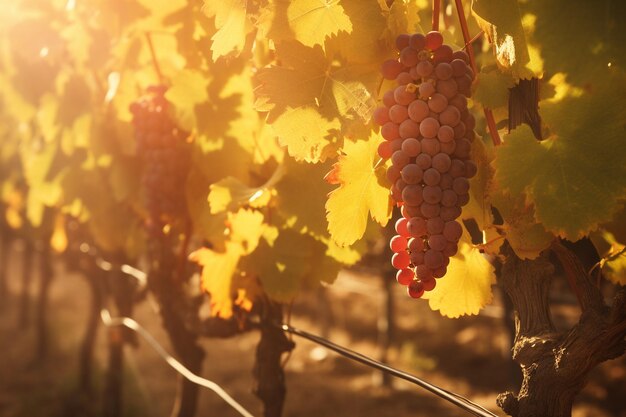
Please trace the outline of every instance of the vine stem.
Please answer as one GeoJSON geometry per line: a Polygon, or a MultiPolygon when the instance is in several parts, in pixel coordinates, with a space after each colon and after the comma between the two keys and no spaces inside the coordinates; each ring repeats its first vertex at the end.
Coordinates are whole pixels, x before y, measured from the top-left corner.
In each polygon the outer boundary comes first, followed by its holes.
{"type": "Polygon", "coordinates": [[[153,65],[158,78],[161,85],[164,83],[164,77],[161,71],[156,54],[154,47],[154,45],[152,40],[152,36],[150,32],[146,32],[145,34],[149,48],[153,65]]]}
{"type": "MultiPolygon", "coordinates": [[[[472,39],[470,38],[468,26],[463,7],[462,0],[455,0],[455,3],[465,44],[469,45],[466,49],[468,54],[471,66],[474,74],[477,74],[477,69],[473,49],[471,46],[472,39]]],[[[493,144],[497,146],[502,142],[498,132],[493,114],[490,109],[483,107],[484,112],[487,123],[493,144]]]]}
{"type": "Polygon", "coordinates": [[[441,0],[433,0],[433,4],[432,23],[432,30],[435,31],[439,31],[439,24],[441,9],[441,0]]]}

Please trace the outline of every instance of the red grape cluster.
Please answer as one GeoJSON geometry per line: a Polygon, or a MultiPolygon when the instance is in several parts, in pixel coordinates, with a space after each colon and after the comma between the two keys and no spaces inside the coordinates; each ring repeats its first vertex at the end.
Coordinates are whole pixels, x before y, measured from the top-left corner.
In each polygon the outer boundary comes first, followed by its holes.
{"type": "Polygon", "coordinates": [[[187,150],[184,146],[187,135],[180,131],[168,113],[169,103],[165,97],[166,87],[162,86],[152,86],[147,89],[147,94],[131,104],[130,109],[132,115],[138,154],[142,157],[144,164],[142,175],[142,185],[145,192],[146,204],[149,214],[149,228],[153,233],[158,233],[162,226],[183,213],[185,209],[184,185],[188,170],[189,155],[187,150]]]}
{"type": "Polygon", "coordinates": [[[408,294],[415,299],[436,287],[436,279],[446,275],[449,260],[458,250],[457,244],[462,234],[462,225],[456,220],[461,214],[461,207],[469,201],[469,179],[477,173],[477,166],[470,158],[471,144],[475,137],[475,121],[467,107],[467,99],[470,95],[474,74],[469,65],[468,55],[463,51],[454,51],[449,45],[444,45],[441,33],[433,31],[426,34],[400,35],[395,42],[400,52],[398,59],[389,59],[382,64],[381,71],[384,78],[396,81],[397,86],[383,94],[384,107],[376,108],[373,116],[374,122],[381,126],[381,134],[385,140],[377,150],[382,158],[391,158],[392,164],[386,172],[391,184],[391,195],[401,208],[402,216],[395,225],[397,234],[389,241],[393,252],[392,264],[398,271],[396,277],[400,284],[408,286],[408,294]]]}

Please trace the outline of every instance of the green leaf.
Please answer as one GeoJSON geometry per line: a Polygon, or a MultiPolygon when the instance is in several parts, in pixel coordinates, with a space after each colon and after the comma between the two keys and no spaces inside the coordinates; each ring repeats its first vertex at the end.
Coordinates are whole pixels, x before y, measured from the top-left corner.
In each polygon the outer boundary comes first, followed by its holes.
{"type": "Polygon", "coordinates": [[[504,145],[498,149],[495,164],[497,181],[503,189],[514,195],[525,192],[530,203],[535,204],[536,218],[546,229],[570,240],[577,240],[613,217],[626,193],[626,150],[624,132],[626,124],[626,111],[620,98],[626,96],[624,84],[612,83],[608,89],[575,97],[567,97],[561,100],[542,104],[540,111],[543,119],[551,130],[551,136],[540,142],[536,141],[530,129],[526,125],[519,127],[504,138],[504,145]]]}
{"type": "Polygon", "coordinates": [[[485,107],[492,109],[505,106],[508,106],[509,94],[509,89],[515,86],[515,82],[511,74],[504,73],[496,69],[488,72],[481,72],[477,75],[475,83],[475,89],[471,98],[480,103],[485,107]]]}
{"type": "Polygon", "coordinates": [[[190,133],[197,125],[195,106],[206,101],[208,98],[207,88],[209,83],[209,78],[204,74],[195,70],[182,70],[176,75],[172,81],[172,86],[166,93],[166,97],[174,106],[176,115],[176,119],[180,127],[190,133]]]}

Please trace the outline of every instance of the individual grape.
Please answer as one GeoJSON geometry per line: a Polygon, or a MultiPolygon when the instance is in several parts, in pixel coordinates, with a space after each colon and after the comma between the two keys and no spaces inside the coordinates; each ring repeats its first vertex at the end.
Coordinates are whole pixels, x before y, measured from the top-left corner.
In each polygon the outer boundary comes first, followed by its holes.
{"type": "Polygon", "coordinates": [[[399,235],[396,235],[391,238],[390,243],[390,247],[393,252],[396,253],[407,250],[407,240],[406,238],[399,235]]]}
{"type": "Polygon", "coordinates": [[[445,221],[449,221],[457,219],[461,214],[461,208],[457,206],[453,206],[455,207],[442,207],[440,213],[441,218],[445,221]]]}
{"type": "Polygon", "coordinates": [[[432,138],[436,137],[438,131],[440,126],[438,121],[432,117],[428,117],[423,120],[419,125],[419,130],[422,136],[426,138],[432,138]]]}
{"type": "Polygon", "coordinates": [[[390,120],[387,107],[380,107],[376,109],[375,109],[373,113],[372,120],[373,118],[374,123],[381,126],[390,121],[390,120]]]}
{"type": "Polygon", "coordinates": [[[438,234],[442,234],[445,224],[445,222],[439,217],[433,217],[435,218],[428,219],[427,222],[427,230],[430,235],[438,234]]]}
{"type": "Polygon", "coordinates": [[[431,249],[438,251],[443,251],[448,241],[447,240],[444,236],[443,234],[435,234],[437,235],[433,235],[429,236],[428,241],[428,247],[431,249]]]}
{"type": "Polygon", "coordinates": [[[453,207],[457,205],[458,197],[456,193],[451,189],[446,189],[442,191],[441,205],[445,207],[453,207]]]}
{"type": "Polygon", "coordinates": [[[427,99],[433,95],[436,91],[436,89],[433,83],[427,81],[420,84],[418,89],[419,93],[419,97],[423,99],[427,99]]]}
{"type": "Polygon", "coordinates": [[[442,80],[446,80],[450,79],[453,75],[453,70],[450,64],[446,62],[440,62],[435,68],[435,74],[438,79],[442,80]]]}
{"type": "Polygon", "coordinates": [[[419,134],[419,124],[411,119],[406,119],[401,123],[399,127],[399,131],[400,137],[404,139],[407,138],[416,138],[419,134]]]}
{"type": "MultiPolygon", "coordinates": [[[[448,106],[439,116],[439,120],[442,125],[447,125],[453,127],[457,125],[461,120],[460,112],[456,107],[452,106],[448,106]]],[[[390,115],[391,117],[391,112],[390,115]]]]}
{"type": "Polygon", "coordinates": [[[449,99],[449,104],[457,108],[459,111],[461,115],[461,119],[464,119],[466,116],[468,111],[467,108],[468,104],[467,99],[464,94],[456,94],[450,101],[449,99]]]}
{"type": "Polygon", "coordinates": [[[430,49],[428,50],[434,51],[441,47],[443,43],[443,37],[441,33],[437,31],[429,31],[425,36],[425,48],[430,49]]]}
{"type": "Polygon", "coordinates": [[[447,126],[443,125],[445,126],[440,126],[437,136],[439,140],[443,143],[453,142],[454,138],[454,131],[452,127],[451,126],[447,126]]]}
{"type": "Polygon", "coordinates": [[[418,51],[408,46],[401,50],[400,55],[400,61],[404,66],[409,67],[415,66],[418,62],[418,51]]]}
{"type": "Polygon", "coordinates": [[[467,131],[472,131],[475,127],[475,118],[470,114],[467,118],[463,120],[463,122],[465,125],[467,131]]]}
{"type": "Polygon", "coordinates": [[[404,285],[408,285],[413,281],[415,276],[413,271],[410,269],[402,269],[397,271],[396,275],[396,279],[399,284],[404,285]]]}
{"type": "Polygon", "coordinates": [[[407,287],[407,291],[408,295],[412,298],[417,299],[422,297],[424,293],[424,289],[423,285],[421,281],[412,281],[407,287]]]}
{"type": "Polygon", "coordinates": [[[390,90],[385,93],[384,94],[382,100],[385,107],[389,108],[395,104],[396,104],[396,102],[394,96],[394,90],[390,90]]]}
{"type": "Polygon", "coordinates": [[[402,148],[403,139],[399,138],[389,141],[392,152],[392,155],[397,151],[401,150],[402,148]]]}
{"type": "Polygon", "coordinates": [[[441,144],[439,140],[432,138],[426,138],[421,140],[420,145],[421,143],[421,151],[431,156],[432,157],[440,152],[440,146],[441,144]]]}
{"type": "Polygon", "coordinates": [[[418,75],[422,78],[425,78],[430,76],[433,72],[434,68],[431,62],[427,60],[423,60],[418,63],[416,67],[416,71],[418,75]]]}
{"type": "Polygon", "coordinates": [[[467,64],[462,60],[457,58],[458,59],[453,59],[450,63],[454,77],[458,77],[462,76],[466,74],[466,68],[467,64]]]}
{"type": "Polygon", "coordinates": [[[450,156],[453,155],[454,152],[456,148],[456,142],[454,141],[450,141],[452,142],[441,143],[440,148],[441,153],[444,153],[450,156]]]}
{"type": "Polygon", "coordinates": [[[410,236],[415,238],[419,238],[427,234],[426,220],[420,217],[415,217],[408,220],[407,225],[407,229],[410,236]]]}
{"type": "Polygon", "coordinates": [[[469,130],[471,131],[466,132],[465,138],[469,141],[470,141],[470,143],[474,141],[476,137],[476,134],[474,130],[469,130]]]}
{"type": "Polygon", "coordinates": [[[462,234],[462,228],[460,224],[456,221],[449,221],[445,223],[443,230],[443,235],[447,241],[457,243],[460,238],[462,234]]]}
{"type": "Polygon", "coordinates": [[[465,174],[467,178],[473,178],[477,173],[478,168],[475,162],[471,160],[468,160],[464,161],[465,165],[465,174]]]}
{"type": "Polygon", "coordinates": [[[445,110],[448,105],[448,101],[446,97],[441,94],[437,93],[436,93],[432,95],[428,101],[428,106],[431,110],[435,112],[440,113],[444,110],[445,110]]]}
{"type": "Polygon", "coordinates": [[[384,139],[390,141],[396,139],[400,137],[399,132],[399,126],[391,121],[384,124],[381,129],[381,134],[384,139]]]}
{"type": "Polygon", "coordinates": [[[462,75],[464,76],[454,78],[458,87],[458,91],[467,96],[471,95],[471,89],[472,79],[470,75],[466,74],[462,75]]]}
{"type": "Polygon", "coordinates": [[[401,191],[396,187],[395,183],[391,186],[390,190],[391,198],[397,202],[401,201],[402,196],[401,195],[401,191]]]}
{"type": "Polygon", "coordinates": [[[431,167],[432,162],[432,158],[428,154],[422,153],[417,156],[414,163],[424,171],[431,167]]]}
{"type": "Polygon", "coordinates": [[[424,171],[423,178],[423,182],[428,186],[434,186],[439,184],[441,179],[441,174],[439,171],[434,168],[428,168],[428,169],[424,171]]]}
{"type": "MultiPolygon", "coordinates": [[[[453,178],[449,172],[446,173],[441,175],[441,179],[439,183],[439,184],[442,189],[443,190],[447,190],[452,188],[453,180],[453,178]]],[[[454,164],[454,159],[453,162],[454,164]]]]}
{"type": "Polygon", "coordinates": [[[423,191],[421,186],[412,184],[406,186],[402,191],[402,199],[405,203],[409,205],[416,206],[423,202],[423,191]]]}
{"type": "Polygon", "coordinates": [[[418,184],[422,179],[423,175],[423,171],[415,164],[409,163],[402,168],[401,172],[401,176],[404,181],[408,184],[418,184]]]}
{"type": "Polygon", "coordinates": [[[436,170],[441,173],[445,173],[450,169],[451,165],[451,160],[450,156],[444,153],[439,153],[434,155],[432,159],[432,167],[436,170]]]}
{"type": "Polygon", "coordinates": [[[400,86],[405,86],[409,84],[413,83],[414,79],[411,75],[410,72],[401,72],[396,78],[396,83],[400,86]]]}
{"type": "Polygon", "coordinates": [[[446,245],[446,246],[442,252],[444,256],[449,257],[450,257],[454,256],[457,252],[458,251],[458,247],[456,243],[448,241],[446,245]]]}
{"type": "Polygon", "coordinates": [[[394,91],[394,96],[395,102],[402,105],[407,106],[416,98],[415,93],[410,91],[406,86],[398,86],[394,91]]]}
{"type": "Polygon", "coordinates": [[[467,178],[463,177],[459,177],[454,179],[453,183],[452,188],[458,195],[467,194],[469,190],[469,182],[467,178]]]}
{"type": "Polygon", "coordinates": [[[461,122],[458,124],[453,128],[454,132],[454,138],[456,139],[460,139],[464,137],[466,132],[466,127],[464,123],[462,122],[461,122]]]}
{"type": "Polygon", "coordinates": [[[424,252],[420,251],[410,252],[410,259],[412,264],[416,267],[424,264],[424,252]]]}
{"type": "Polygon", "coordinates": [[[427,117],[429,113],[429,109],[428,105],[425,101],[419,100],[415,100],[408,106],[408,114],[411,119],[418,123],[423,121],[427,117]]]}
{"type": "Polygon", "coordinates": [[[458,87],[454,79],[450,79],[446,80],[442,80],[438,81],[436,87],[436,91],[444,95],[447,99],[451,99],[456,95],[458,91],[458,87]]]}
{"type": "Polygon", "coordinates": [[[402,192],[407,185],[407,183],[401,178],[400,178],[395,182],[395,186],[398,190],[398,191],[402,192]]]}
{"type": "Polygon", "coordinates": [[[391,262],[393,267],[400,270],[408,267],[410,263],[410,259],[409,254],[405,251],[396,253],[393,254],[391,262]]]}
{"type": "Polygon", "coordinates": [[[410,45],[410,42],[411,36],[407,34],[401,34],[397,36],[395,41],[396,47],[398,50],[402,50],[410,45]]]}
{"type": "Polygon", "coordinates": [[[396,124],[400,124],[408,118],[408,111],[406,106],[398,105],[400,104],[395,104],[389,108],[388,113],[388,117],[390,121],[396,124]]]}
{"type": "Polygon", "coordinates": [[[461,177],[465,175],[465,165],[463,161],[458,159],[452,159],[451,164],[449,171],[450,174],[453,179],[456,178],[461,177]]]}
{"type": "Polygon", "coordinates": [[[428,186],[423,187],[422,197],[424,201],[433,205],[439,203],[441,200],[442,195],[442,191],[440,187],[436,186],[428,186]]]}
{"type": "Polygon", "coordinates": [[[415,157],[420,154],[421,150],[421,145],[419,141],[417,139],[413,138],[408,138],[402,141],[402,149],[408,156],[412,158],[415,157]]]}
{"type": "Polygon", "coordinates": [[[393,153],[391,158],[393,165],[398,167],[398,169],[402,169],[404,166],[408,164],[410,159],[408,155],[401,150],[398,150],[393,153]]]}
{"type": "MultiPolygon", "coordinates": [[[[436,281],[435,279],[432,279],[428,280],[421,280],[424,290],[428,292],[428,291],[432,291],[435,287],[436,285],[436,281]]],[[[433,271],[433,278],[435,274],[435,271],[433,271]]]]}
{"type": "MultiPolygon", "coordinates": [[[[428,268],[433,269],[437,268],[443,265],[444,261],[444,257],[441,251],[430,249],[425,252],[424,259],[424,263],[428,268]]],[[[436,235],[439,236],[441,235],[436,235]]]]}
{"type": "Polygon", "coordinates": [[[468,54],[464,51],[463,50],[454,51],[452,57],[455,59],[460,59],[467,64],[469,64],[469,58],[468,54]]]}
{"type": "Polygon", "coordinates": [[[414,252],[421,252],[423,251],[425,247],[423,239],[418,237],[419,238],[410,238],[407,245],[409,252],[413,253],[414,252]]]}
{"type": "Polygon", "coordinates": [[[436,204],[433,204],[425,202],[421,204],[420,209],[421,214],[427,219],[435,217],[439,215],[441,209],[440,205],[436,204]]]}
{"type": "Polygon", "coordinates": [[[381,66],[381,73],[383,77],[388,80],[395,80],[398,75],[403,69],[403,65],[398,61],[394,59],[390,59],[383,62],[381,66]]]}
{"type": "Polygon", "coordinates": [[[421,264],[416,266],[415,270],[415,274],[418,279],[422,281],[424,281],[429,280],[433,278],[432,271],[432,270],[425,265],[421,264]]]}
{"type": "MultiPolygon", "coordinates": [[[[433,277],[436,278],[441,278],[445,276],[447,272],[447,268],[444,266],[442,266],[433,270],[433,277]]],[[[433,282],[436,282],[434,279],[433,282]]]]}
{"type": "Polygon", "coordinates": [[[418,51],[424,49],[425,45],[425,36],[422,34],[417,33],[410,36],[409,46],[414,49],[418,51]]]}
{"type": "Polygon", "coordinates": [[[451,47],[447,45],[443,45],[435,51],[433,55],[433,62],[437,64],[442,63],[446,63],[452,60],[453,51],[451,47]]]}
{"type": "Polygon", "coordinates": [[[405,203],[405,204],[402,205],[401,209],[401,213],[404,218],[409,219],[413,217],[416,217],[420,215],[420,212],[419,205],[409,205],[405,203]]]}
{"type": "Polygon", "coordinates": [[[410,237],[407,227],[408,220],[403,218],[401,218],[396,221],[395,226],[395,230],[397,234],[401,236],[406,238],[410,237]]]}
{"type": "Polygon", "coordinates": [[[392,165],[387,168],[386,172],[386,176],[389,182],[394,183],[399,179],[401,175],[400,173],[400,169],[398,166],[392,165]]]}
{"type": "Polygon", "coordinates": [[[469,158],[471,151],[471,142],[465,138],[461,138],[456,141],[456,147],[455,151],[453,155],[454,156],[458,158],[463,159],[469,158]]]}
{"type": "Polygon", "coordinates": [[[386,159],[390,158],[393,152],[391,148],[391,142],[387,141],[384,141],[379,144],[378,149],[378,154],[381,158],[386,159]]]}
{"type": "Polygon", "coordinates": [[[469,194],[462,194],[458,196],[458,199],[457,204],[462,207],[466,205],[469,201],[470,197],[469,198],[469,194]]]}

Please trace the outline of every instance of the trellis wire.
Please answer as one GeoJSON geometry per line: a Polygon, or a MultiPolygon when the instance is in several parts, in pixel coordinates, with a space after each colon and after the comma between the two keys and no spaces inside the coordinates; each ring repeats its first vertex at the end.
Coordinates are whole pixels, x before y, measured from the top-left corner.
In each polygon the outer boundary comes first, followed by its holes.
{"type": "Polygon", "coordinates": [[[128,328],[139,334],[158,354],[163,359],[175,370],[184,377],[193,383],[211,390],[238,412],[245,417],[255,417],[235,400],[223,389],[216,383],[210,380],[200,377],[189,370],[181,363],[168,353],[149,332],[133,319],[126,317],[119,317],[113,318],[107,309],[101,309],[101,318],[104,324],[108,327],[116,327],[120,326],[128,328]]]}
{"type": "MultiPolygon", "coordinates": [[[[288,333],[298,336],[325,347],[347,358],[414,384],[466,411],[478,417],[498,417],[492,412],[462,396],[439,387],[411,374],[393,367],[316,335],[296,328],[287,324],[275,323],[277,327],[288,333]]],[[[169,354],[160,346],[153,336],[149,333],[134,320],[124,317],[112,319],[107,309],[102,309],[102,318],[107,326],[119,325],[127,327],[139,333],[176,371],[192,382],[215,391],[221,397],[243,415],[247,417],[252,415],[237,403],[218,385],[213,382],[195,375],[169,354]],[[235,404],[242,409],[236,408],[235,404]],[[220,393],[225,394],[224,398],[220,393]]],[[[125,264],[120,267],[120,271],[144,283],[147,276],[146,272],[125,264]]],[[[98,257],[96,265],[107,272],[112,270],[113,264],[98,257]]]]}

